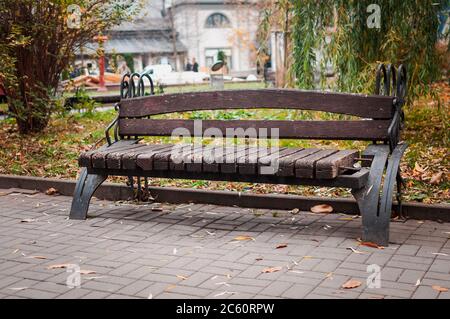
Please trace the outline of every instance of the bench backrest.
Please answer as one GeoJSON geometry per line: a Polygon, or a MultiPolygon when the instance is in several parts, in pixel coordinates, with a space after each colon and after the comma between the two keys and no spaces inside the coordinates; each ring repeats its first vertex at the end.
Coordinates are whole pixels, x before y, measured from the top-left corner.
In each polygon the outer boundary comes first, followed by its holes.
{"type": "Polygon", "coordinates": [[[257,90],[232,90],[186,93],[154,95],[124,99],[120,102],[118,129],[118,133],[121,137],[134,136],[171,136],[175,129],[184,128],[190,131],[192,136],[203,136],[206,129],[217,128],[224,132],[228,129],[234,128],[251,129],[266,129],[270,133],[272,129],[279,129],[279,138],[292,139],[364,140],[375,141],[389,141],[389,131],[396,109],[394,96],[350,94],[306,91],[290,89],[261,89],[257,90]],[[359,120],[299,121],[253,120],[203,120],[201,130],[194,130],[194,120],[174,119],[150,119],[149,116],[178,112],[183,112],[205,110],[227,110],[230,109],[291,109],[317,111],[348,115],[359,117],[359,120]]]}

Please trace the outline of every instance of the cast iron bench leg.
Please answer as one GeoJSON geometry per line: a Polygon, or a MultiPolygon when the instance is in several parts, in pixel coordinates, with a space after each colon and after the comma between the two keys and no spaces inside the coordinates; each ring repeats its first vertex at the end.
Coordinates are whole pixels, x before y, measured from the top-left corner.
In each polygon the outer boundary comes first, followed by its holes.
{"type": "Polygon", "coordinates": [[[70,219],[84,220],[86,219],[90,201],[94,193],[101,184],[106,180],[107,176],[102,175],[98,175],[88,174],[86,168],[82,168],[79,179],[78,179],[73,197],[73,199],[70,214],[70,219]]]}
{"type": "MultiPolygon", "coordinates": [[[[380,216],[384,216],[382,220],[387,220],[387,224],[385,225],[386,237],[389,233],[389,223],[391,215],[392,205],[393,193],[395,189],[395,183],[397,183],[398,191],[400,194],[401,190],[401,176],[399,175],[400,163],[402,157],[407,147],[406,143],[397,146],[392,153],[389,159],[385,177],[384,181],[383,190],[380,203],[379,214],[380,216]]],[[[399,207],[401,207],[401,203],[399,203],[399,207]]]]}
{"type": "Polygon", "coordinates": [[[372,145],[362,154],[374,156],[370,170],[369,178],[366,187],[359,190],[353,190],[352,192],[358,203],[362,218],[363,230],[362,241],[371,242],[387,247],[389,238],[388,235],[388,227],[390,220],[390,215],[385,214],[381,215],[379,214],[380,198],[380,193],[383,174],[388,160],[389,152],[389,145],[372,145]]]}

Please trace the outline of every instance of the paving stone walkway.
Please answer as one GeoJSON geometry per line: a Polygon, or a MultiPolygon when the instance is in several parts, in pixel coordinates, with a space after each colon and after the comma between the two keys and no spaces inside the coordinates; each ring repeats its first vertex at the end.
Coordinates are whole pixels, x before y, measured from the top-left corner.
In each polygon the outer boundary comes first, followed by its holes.
{"type": "Polygon", "coordinates": [[[88,221],[74,221],[67,218],[71,197],[15,192],[0,190],[0,298],[428,298],[450,298],[450,292],[440,288],[450,288],[450,224],[413,220],[391,223],[391,245],[383,250],[359,245],[357,240],[361,232],[361,219],[337,214],[319,215],[304,212],[294,215],[288,211],[257,210],[207,205],[168,205],[162,204],[140,205],[93,200],[88,221]],[[366,270],[369,265],[381,269],[380,288],[368,288],[367,277],[375,273],[366,270]],[[342,289],[342,285],[351,279],[360,281],[362,285],[353,289],[342,289]],[[78,273],[72,264],[80,266],[80,288],[69,288],[78,284],[78,273]],[[268,267],[278,271],[263,273],[268,267]],[[58,265],[70,267],[49,269],[58,265]]]}

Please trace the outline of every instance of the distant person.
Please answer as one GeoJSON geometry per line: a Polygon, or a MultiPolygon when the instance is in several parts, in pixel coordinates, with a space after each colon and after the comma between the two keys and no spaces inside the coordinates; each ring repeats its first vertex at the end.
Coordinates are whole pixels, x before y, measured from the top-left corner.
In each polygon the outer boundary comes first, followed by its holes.
{"type": "Polygon", "coordinates": [[[185,70],[188,71],[192,71],[193,66],[189,61],[188,59],[188,62],[187,62],[185,70]]]}
{"type": "Polygon", "coordinates": [[[192,69],[193,72],[198,72],[199,70],[199,64],[197,63],[195,58],[193,58],[192,61],[193,64],[192,69]]]}

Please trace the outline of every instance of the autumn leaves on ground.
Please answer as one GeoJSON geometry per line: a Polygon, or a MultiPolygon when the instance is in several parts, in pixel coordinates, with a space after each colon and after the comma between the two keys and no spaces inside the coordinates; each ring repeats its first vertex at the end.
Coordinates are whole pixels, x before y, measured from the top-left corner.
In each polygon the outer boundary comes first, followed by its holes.
{"type": "MultiPolygon", "coordinates": [[[[114,111],[84,113],[76,113],[54,116],[48,128],[41,135],[20,136],[12,119],[0,120],[0,174],[9,174],[63,178],[76,178],[78,171],[77,159],[80,153],[96,145],[103,144],[104,128],[116,116],[114,111]]],[[[435,85],[436,96],[440,99],[429,97],[421,98],[405,109],[406,117],[406,125],[401,137],[410,144],[402,163],[402,172],[408,185],[404,200],[428,203],[450,203],[449,178],[449,130],[450,86],[443,82],[435,85]]],[[[350,196],[349,190],[293,186],[210,182],[206,181],[152,180],[152,185],[166,185],[186,187],[248,191],[260,193],[287,193],[320,196],[350,196]]],[[[343,142],[342,147],[349,147],[348,143],[343,142]]]]}

